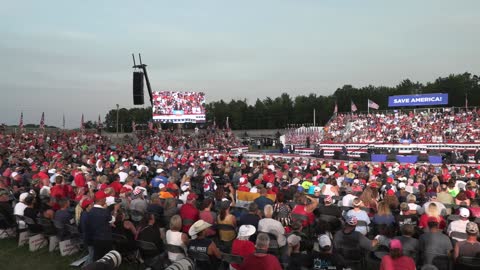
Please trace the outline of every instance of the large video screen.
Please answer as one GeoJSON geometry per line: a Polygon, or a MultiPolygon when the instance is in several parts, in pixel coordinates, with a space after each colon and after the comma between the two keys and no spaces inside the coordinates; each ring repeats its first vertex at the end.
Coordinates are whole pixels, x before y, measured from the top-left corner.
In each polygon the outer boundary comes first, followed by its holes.
{"type": "Polygon", "coordinates": [[[153,120],[165,123],[205,123],[205,94],[202,92],[189,92],[167,91],[155,91],[151,94],[153,95],[153,120]]]}

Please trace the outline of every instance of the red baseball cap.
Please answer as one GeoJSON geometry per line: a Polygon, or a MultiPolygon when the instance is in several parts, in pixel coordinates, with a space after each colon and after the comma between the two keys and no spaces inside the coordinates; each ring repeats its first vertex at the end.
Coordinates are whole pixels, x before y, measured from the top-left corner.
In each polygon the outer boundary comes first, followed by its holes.
{"type": "Polygon", "coordinates": [[[106,195],[104,191],[97,191],[94,196],[95,196],[95,200],[99,200],[108,198],[107,197],[107,193],[106,195]]]}
{"type": "Polygon", "coordinates": [[[193,200],[198,198],[198,195],[195,193],[192,192],[188,194],[187,199],[188,200],[193,200]]]}
{"type": "Polygon", "coordinates": [[[395,194],[394,190],[390,189],[385,193],[390,196],[394,196],[395,194]]]}
{"type": "Polygon", "coordinates": [[[88,198],[86,199],[84,199],[81,204],[81,207],[84,209],[88,207],[89,205],[93,203],[93,200],[88,198]]]}

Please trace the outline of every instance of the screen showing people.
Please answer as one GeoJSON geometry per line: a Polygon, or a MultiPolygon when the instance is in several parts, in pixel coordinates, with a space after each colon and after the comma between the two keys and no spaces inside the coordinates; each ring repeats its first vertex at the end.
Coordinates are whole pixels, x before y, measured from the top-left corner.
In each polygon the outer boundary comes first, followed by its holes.
{"type": "Polygon", "coordinates": [[[166,123],[183,123],[187,122],[194,123],[200,123],[205,122],[205,94],[202,92],[189,92],[167,91],[153,91],[153,120],[160,121],[166,123]]]}

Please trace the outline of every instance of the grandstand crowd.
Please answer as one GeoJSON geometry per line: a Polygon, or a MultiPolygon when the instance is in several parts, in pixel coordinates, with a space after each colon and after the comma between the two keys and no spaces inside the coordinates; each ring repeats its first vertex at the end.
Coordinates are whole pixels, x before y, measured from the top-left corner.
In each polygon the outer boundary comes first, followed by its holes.
{"type": "Polygon", "coordinates": [[[416,143],[471,143],[480,141],[480,111],[476,109],[454,108],[442,108],[440,109],[429,109],[410,111],[386,111],[380,112],[372,111],[367,114],[339,114],[333,117],[331,121],[325,126],[323,136],[319,136],[319,132],[290,132],[286,139],[286,144],[306,145],[306,137],[310,138],[311,143],[400,143],[404,141],[416,143]]]}
{"type": "MultiPolygon", "coordinates": [[[[139,135],[137,142],[114,145],[105,137],[88,133],[54,133],[0,134],[0,224],[3,237],[13,228],[16,236],[21,230],[33,234],[56,235],[60,241],[79,237],[83,251],[89,254],[87,265],[99,259],[113,248],[121,253],[127,263],[142,263],[153,269],[189,269],[193,265],[198,269],[406,269],[474,269],[480,257],[479,229],[480,215],[480,167],[475,166],[381,163],[324,160],[305,157],[255,158],[231,150],[240,144],[231,132],[212,128],[188,136],[173,132],[139,135]]],[[[479,132],[477,111],[462,112],[437,112],[410,114],[338,116],[329,124],[326,138],[335,141],[343,127],[353,119],[353,127],[370,132],[353,132],[344,138],[348,140],[393,140],[410,130],[413,141],[431,141],[434,136],[443,140],[476,141],[479,132]]]]}

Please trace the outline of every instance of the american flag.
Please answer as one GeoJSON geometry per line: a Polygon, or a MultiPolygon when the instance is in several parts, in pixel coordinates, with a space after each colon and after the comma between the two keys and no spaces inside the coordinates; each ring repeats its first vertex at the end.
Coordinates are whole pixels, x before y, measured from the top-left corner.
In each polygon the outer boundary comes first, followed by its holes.
{"type": "Polygon", "coordinates": [[[353,101],[351,101],[351,111],[353,112],[357,111],[357,107],[353,101]]]}
{"type": "Polygon", "coordinates": [[[81,122],[81,130],[84,131],[85,129],[84,119],[84,115],[82,113],[81,122]]]}
{"type": "Polygon", "coordinates": [[[338,105],[336,101],[335,100],[334,114],[337,114],[338,112],[338,105]]]}
{"type": "Polygon", "coordinates": [[[22,130],[24,126],[23,121],[23,112],[21,112],[20,120],[19,125],[20,130],[22,130]]]}
{"type": "Polygon", "coordinates": [[[45,128],[44,117],[44,112],[42,112],[42,114],[40,122],[40,129],[44,129],[45,128]]]}
{"type": "Polygon", "coordinates": [[[368,107],[374,109],[379,109],[379,105],[373,101],[369,99],[368,100],[368,107]]]}

